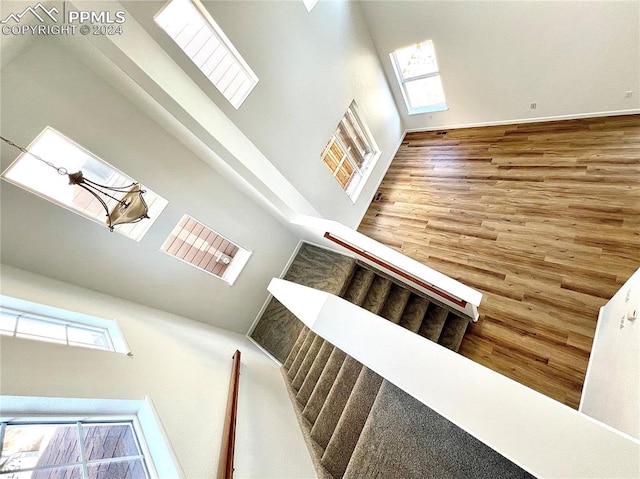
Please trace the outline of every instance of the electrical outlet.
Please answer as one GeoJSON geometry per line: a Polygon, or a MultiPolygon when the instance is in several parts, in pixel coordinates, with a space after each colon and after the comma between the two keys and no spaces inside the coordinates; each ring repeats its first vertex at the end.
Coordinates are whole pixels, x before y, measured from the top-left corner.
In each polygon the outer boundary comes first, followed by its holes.
{"type": "Polygon", "coordinates": [[[625,94],[625,98],[632,98],[633,94],[633,91],[626,91],[625,94]]]}
{"type": "Polygon", "coordinates": [[[532,102],[531,104],[530,102],[530,109],[533,110],[537,109],[537,104],[536,102],[532,102]]]}

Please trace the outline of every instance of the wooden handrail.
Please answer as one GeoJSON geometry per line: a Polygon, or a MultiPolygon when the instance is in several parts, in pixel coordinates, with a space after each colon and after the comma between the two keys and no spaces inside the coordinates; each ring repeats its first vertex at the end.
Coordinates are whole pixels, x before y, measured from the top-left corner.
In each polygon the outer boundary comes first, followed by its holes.
{"type": "Polygon", "coordinates": [[[354,246],[340,239],[331,233],[326,231],[323,236],[327,239],[355,253],[376,264],[429,291],[461,307],[466,307],[467,302],[445,292],[411,275],[365,251],[354,246]]]}
{"type": "Polygon", "coordinates": [[[233,363],[229,389],[226,411],[222,442],[219,460],[217,479],[232,479],[233,476],[236,423],[238,396],[240,369],[240,361],[241,353],[237,349],[233,356],[233,363]]]}

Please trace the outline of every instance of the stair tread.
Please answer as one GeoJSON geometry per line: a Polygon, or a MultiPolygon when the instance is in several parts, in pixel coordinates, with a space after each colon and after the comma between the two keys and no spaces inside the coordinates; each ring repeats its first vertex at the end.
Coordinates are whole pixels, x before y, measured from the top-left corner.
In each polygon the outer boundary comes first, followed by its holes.
{"type": "Polygon", "coordinates": [[[363,367],[358,377],[333,434],[327,446],[321,459],[321,464],[335,477],[342,477],[345,471],[375,400],[383,378],[368,368],[363,367]]]}
{"type": "Polygon", "coordinates": [[[448,316],[439,338],[438,343],[454,351],[458,351],[469,323],[467,319],[458,316],[451,313],[448,316]]]}
{"type": "Polygon", "coordinates": [[[313,424],[316,420],[337,377],[347,355],[338,348],[334,347],[320,376],[311,394],[303,411],[303,416],[313,424]]]}
{"type": "Polygon", "coordinates": [[[362,367],[361,363],[349,356],[347,356],[329,393],[315,422],[311,432],[311,437],[322,447],[326,449],[329,442],[346,404],[362,367]]]}
{"type": "Polygon", "coordinates": [[[297,396],[297,400],[305,407],[320,377],[322,372],[326,365],[334,346],[327,341],[324,341],[303,383],[300,387],[297,396]]]}
{"type": "Polygon", "coordinates": [[[325,341],[321,336],[316,335],[296,374],[291,383],[293,388],[297,391],[301,387],[309,371],[319,352],[322,345],[325,341]]]}
{"type": "Polygon", "coordinates": [[[418,332],[429,304],[428,300],[422,297],[411,294],[401,318],[399,325],[413,332],[418,332]]]}
{"type": "Polygon", "coordinates": [[[370,287],[363,301],[362,306],[365,309],[375,314],[379,313],[383,307],[389,294],[392,284],[390,280],[378,275],[375,275],[370,287]]]}
{"type": "Polygon", "coordinates": [[[386,301],[380,312],[380,316],[396,324],[400,322],[401,318],[410,296],[411,292],[408,290],[398,285],[393,284],[386,301]]]}
{"type": "Polygon", "coordinates": [[[345,472],[343,479],[378,478],[421,478],[434,477],[446,479],[463,478],[480,478],[531,479],[531,475],[486,445],[420,402],[387,381],[383,381],[377,396],[345,472]]]}
{"type": "Polygon", "coordinates": [[[363,302],[370,287],[375,277],[375,273],[369,269],[357,266],[344,295],[344,299],[360,306],[363,302]]]}
{"type": "Polygon", "coordinates": [[[303,326],[292,348],[287,357],[283,366],[285,370],[289,370],[303,343],[306,337],[309,333],[309,327],[303,326]]]}
{"type": "Polygon", "coordinates": [[[301,346],[292,364],[287,373],[287,376],[292,380],[295,376],[305,357],[313,341],[316,337],[316,334],[310,330],[304,341],[301,346]]]}
{"type": "Polygon", "coordinates": [[[446,321],[449,312],[445,309],[433,303],[430,303],[424,318],[418,332],[418,334],[432,341],[438,341],[446,321]]]}

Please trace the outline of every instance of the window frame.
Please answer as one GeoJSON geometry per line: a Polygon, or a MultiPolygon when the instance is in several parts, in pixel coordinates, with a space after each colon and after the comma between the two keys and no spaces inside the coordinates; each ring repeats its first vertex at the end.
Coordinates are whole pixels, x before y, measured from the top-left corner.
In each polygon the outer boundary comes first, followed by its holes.
{"type": "MultiPolygon", "coordinates": [[[[225,282],[230,286],[234,286],[233,285],[251,257],[253,252],[244,248],[237,243],[231,240],[187,213],[185,213],[171,231],[161,246],[160,251],[165,254],[225,282]],[[180,226],[185,219],[191,220],[208,232],[214,234],[218,237],[239,249],[232,258],[222,275],[214,273],[186,259],[187,251],[182,257],[168,251],[173,241],[170,242],[172,236],[178,239],[177,233],[182,233],[185,229],[185,225],[180,226]]],[[[195,243],[200,241],[205,242],[206,241],[199,235],[193,244],[183,240],[185,244],[190,244],[189,252],[194,247],[198,253],[203,251],[195,243]]],[[[193,259],[197,253],[194,253],[193,259]]]]}
{"type": "Polygon", "coordinates": [[[340,120],[320,156],[321,160],[353,203],[355,203],[382,152],[376,142],[367,125],[364,121],[355,100],[353,100],[340,120]],[[359,141],[364,144],[371,150],[363,160],[362,165],[358,165],[358,161],[350,152],[351,148],[347,145],[345,145],[339,134],[341,124],[344,123],[348,124],[347,118],[351,115],[361,133],[361,136],[357,131],[353,132],[356,134],[354,143],[359,141]],[[333,170],[325,159],[328,155],[332,147],[336,142],[343,154],[341,159],[333,170]],[[353,170],[344,188],[337,176],[341,170],[343,165],[347,160],[353,170]],[[354,182],[356,175],[359,179],[354,182]]]}
{"type": "Polygon", "coordinates": [[[72,416],[51,418],[43,417],[24,417],[0,420],[0,449],[2,448],[6,427],[11,426],[49,425],[76,426],[77,437],[79,450],[79,461],[72,463],[30,467],[15,471],[0,471],[0,478],[3,478],[5,473],[18,472],[54,471],[80,465],[84,479],[88,479],[88,466],[113,462],[122,462],[130,460],[140,459],[148,479],[158,479],[157,472],[154,467],[150,452],[145,440],[143,431],[136,415],[127,416],[109,416],[103,417],[97,416],[86,418],[72,416]],[[132,456],[124,456],[116,458],[100,459],[89,459],[86,454],[83,438],[82,426],[103,425],[107,424],[130,425],[135,443],[140,454],[132,456]]]}
{"type": "Polygon", "coordinates": [[[139,438],[142,438],[143,444],[146,449],[145,453],[149,459],[147,463],[152,479],[186,479],[186,476],[171,445],[171,442],[164,429],[156,408],[149,396],[139,400],[123,399],[74,398],[0,395],[0,422],[19,419],[43,421],[45,419],[54,421],[72,419],[119,420],[132,418],[138,427],[139,438]],[[163,471],[160,477],[158,471],[163,471]]]}
{"type": "MultiPolygon", "coordinates": [[[[158,12],[154,16],[154,21],[159,28],[169,37],[180,50],[198,69],[225,99],[237,110],[240,108],[257,85],[259,81],[258,77],[220,27],[199,0],[168,0],[158,12]],[[243,71],[247,77],[250,83],[250,87],[242,96],[237,99],[233,100],[234,95],[227,96],[220,88],[217,83],[212,80],[209,75],[213,74],[214,68],[211,73],[207,74],[203,69],[194,59],[199,51],[195,53],[193,57],[179,44],[171,33],[161,24],[159,18],[163,13],[174,1],[184,1],[190,4],[201,17],[204,22],[204,26],[208,26],[211,33],[243,71]]],[[[203,67],[213,54],[213,53],[203,61],[203,67]]],[[[194,39],[202,28],[197,32],[189,42],[194,39]]],[[[217,65],[222,64],[219,61],[217,65]]],[[[208,40],[203,43],[207,44],[208,40]]]]}
{"type": "MultiPolygon", "coordinates": [[[[104,227],[109,229],[105,220],[106,214],[99,216],[92,215],[73,205],[64,203],[59,199],[10,177],[11,171],[29,155],[21,152],[1,173],[0,178],[22,189],[104,227]]],[[[145,199],[149,206],[150,218],[143,219],[140,223],[119,225],[112,230],[139,243],[147,233],[168,204],[168,200],[143,185],[146,191],[153,194],[155,198],[153,202],[148,201],[148,194],[145,199]],[[144,222],[144,226],[135,230],[133,229],[139,226],[144,222]],[[127,233],[127,229],[134,230],[127,233]]],[[[47,125],[31,142],[26,149],[31,152],[35,145],[47,134],[52,134],[58,137],[68,145],[97,163],[101,168],[109,169],[109,176],[116,174],[132,183],[139,183],[137,181],[94,154],[70,138],[51,127],[47,125]]],[[[55,170],[51,169],[51,174],[60,176],[55,170]]],[[[28,158],[28,161],[39,162],[34,158],[28,158]]],[[[60,164],[56,167],[66,168],[67,165],[60,164]]],[[[69,185],[70,189],[75,187],[69,185]]],[[[103,210],[101,206],[100,215],[103,210]]]]}
{"type": "Polygon", "coordinates": [[[404,100],[409,115],[445,111],[449,109],[446,102],[446,96],[444,93],[444,87],[441,76],[440,69],[435,52],[435,47],[433,40],[429,39],[418,43],[415,46],[430,42],[432,46],[436,67],[438,69],[434,72],[406,77],[402,74],[402,70],[397,57],[397,52],[407,47],[400,48],[395,50],[389,54],[390,60],[404,100]],[[412,104],[410,95],[407,89],[407,84],[430,78],[439,78],[444,102],[416,108],[412,108],[412,104]]]}
{"type": "Polygon", "coordinates": [[[7,296],[0,295],[0,312],[8,311],[10,315],[14,315],[40,322],[50,323],[60,325],[67,325],[77,328],[104,332],[109,348],[103,348],[80,344],[76,341],[69,341],[67,333],[65,342],[44,335],[40,336],[32,334],[27,336],[18,336],[21,332],[17,331],[18,321],[16,321],[13,334],[0,334],[0,338],[13,338],[30,340],[75,347],[82,347],[99,351],[112,352],[131,355],[129,347],[119,326],[115,320],[111,319],[101,318],[38,303],[23,300],[7,296]]]}

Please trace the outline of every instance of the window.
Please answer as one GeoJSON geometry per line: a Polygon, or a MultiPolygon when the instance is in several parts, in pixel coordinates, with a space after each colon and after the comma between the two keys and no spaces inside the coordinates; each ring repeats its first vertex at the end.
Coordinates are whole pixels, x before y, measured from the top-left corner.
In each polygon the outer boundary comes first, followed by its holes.
{"type": "Polygon", "coordinates": [[[71,479],[126,479],[181,479],[185,478],[159,419],[158,413],[149,397],[139,400],[38,397],[1,395],[0,403],[0,479],[71,479]],[[25,472],[7,471],[10,464],[14,469],[19,460],[23,469],[30,464],[40,464],[40,471],[25,472]],[[56,443],[66,445],[69,449],[59,449],[58,459],[50,459],[56,443]],[[114,469],[109,468],[109,463],[115,463],[114,469]],[[63,456],[68,463],[62,464],[63,456]],[[63,433],[68,435],[63,441],[63,433]]]}
{"type": "Polygon", "coordinates": [[[234,107],[238,109],[258,82],[258,78],[246,63],[204,7],[196,0],[171,0],[155,15],[155,21],[177,44],[234,107]]]}
{"type": "Polygon", "coordinates": [[[38,420],[37,422],[23,421],[7,421],[0,423],[0,434],[2,442],[2,452],[0,458],[0,479],[18,478],[43,479],[63,478],[74,479],[146,479],[150,478],[146,457],[133,421],[96,422],[90,421],[61,421],[49,422],[38,420]]]}
{"type": "Polygon", "coordinates": [[[380,152],[371,135],[366,127],[359,117],[356,104],[352,102],[324,150],[321,156],[324,163],[347,194],[355,202],[364,184],[364,179],[379,156],[380,152]]]}
{"type": "MultiPolygon", "coordinates": [[[[106,213],[99,201],[88,192],[76,185],[68,185],[68,176],[59,174],[53,169],[29,155],[21,153],[2,175],[4,179],[31,192],[105,226],[106,213]]],[[[64,167],[71,173],[81,170],[87,179],[108,186],[125,186],[136,182],[52,128],[46,127],[26,149],[58,167],[64,167]]],[[[144,186],[150,218],[136,223],[119,225],[113,230],[139,242],[169,202],[144,186]]],[[[117,202],[106,197],[107,208],[111,209],[117,202]]]]}
{"type": "Polygon", "coordinates": [[[62,344],[125,353],[129,353],[129,349],[115,321],[86,315],[0,295],[0,335],[62,344]]]}
{"type": "Polygon", "coordinates": [[[312,12],[311,11],[318,1],[319,0],[303,0],[305,6],[308,12],[312,12]]]}
{"type": "Polygon", "coordinates": [[[417,45],[397,50],[390,55],[395,72],[401,87],[402,92],[409,114],[439,111],[446,110],[447,108],[433,43],[430,39],[417,45]]]}
{"type": "Polygon", "coordinates": [[[232,285],[251,255],[249,251],[245,250],[191,217],[185,214],[161,247],[162,251],[215,276],[224,280],[232,285]]]}

